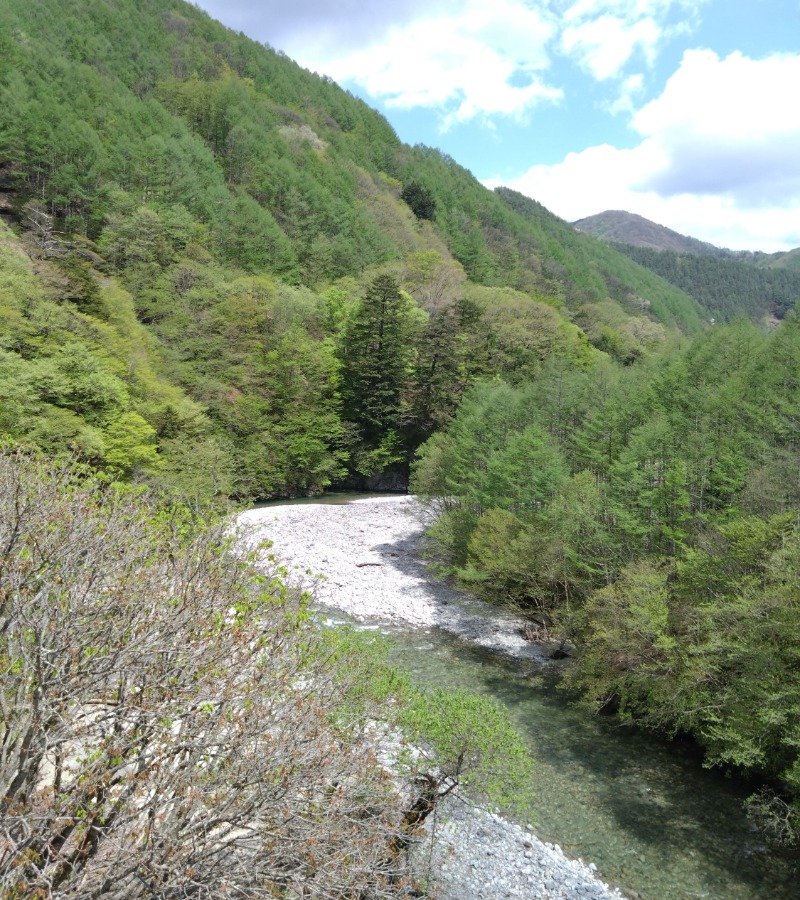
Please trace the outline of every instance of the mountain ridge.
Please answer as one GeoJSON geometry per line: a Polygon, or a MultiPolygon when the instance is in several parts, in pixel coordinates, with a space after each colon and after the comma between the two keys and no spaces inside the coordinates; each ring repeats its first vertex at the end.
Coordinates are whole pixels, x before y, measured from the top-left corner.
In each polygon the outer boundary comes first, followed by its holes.
{"type": "Polygon", "coordinates": [[[738,315],[745,315],[755,322],[770,327],[790,310],[800,298],[800,249],[772,254],[728,250],[678,233],[638,215],[618,210],[610,210],[579,220],[572,225],[580,232],[593,235],[692,296],[718,321],[730,321],[738,315]]]}
{"type": "Polygon", "coordinates": [[[767,268],[800,268],[800,248],[772,253],[744,250],[731,250],[676,231],[637,214],[622,210],[607,210],[572,222],[573,228],[612,244],[624,244],[652,249],[736,259],[767,268]]]}
{"type": "Polygon", "coordinates": [[[736,251],[732,251],[680,233],[637,214],[621,210],[606,210],[600,213],[577,220],[572,223],[574,228],[610,243],[620,243],[653,249],[712,256],[723,256],[736,255],[736,251]]]}

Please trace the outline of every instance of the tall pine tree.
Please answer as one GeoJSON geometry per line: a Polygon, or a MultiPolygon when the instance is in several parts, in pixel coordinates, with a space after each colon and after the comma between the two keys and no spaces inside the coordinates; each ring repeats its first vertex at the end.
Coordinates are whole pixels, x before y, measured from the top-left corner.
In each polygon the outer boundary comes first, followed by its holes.
{"type": "Polygon", "coordinates": [[[364,475],[386,464],[400,460],[403,454],[398,432],[404,420],[406,386],[412,373],[414,354],[415,308],[409,297],[401,292],[395,279],[388,275],[379,275],[371,283],[348,325],[340,355],[343,366],[342,387],[343,412],[345,420],[355,425],[367,454],[356,466],[364,475]]]}

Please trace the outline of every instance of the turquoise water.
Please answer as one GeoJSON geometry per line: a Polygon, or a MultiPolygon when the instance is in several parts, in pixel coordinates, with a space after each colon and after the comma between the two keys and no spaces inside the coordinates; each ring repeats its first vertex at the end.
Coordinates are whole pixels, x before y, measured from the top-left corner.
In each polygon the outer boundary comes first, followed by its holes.
{"type": "Polygon", "coordinates": [[[426,684],[459,687],[491,695],[506,705],[518,729],[526,737],[536,762],[535,831],[543,840],[558,843],[568,855],[596,863],[605,880],[644,900],[753,900],[800,897],[798,856],[770,853],[744,815],[741,804],[749,792],[747,786],[702,768],[698,752],[692,745],[666,742],[573,708],[551,675],[501,655],[473,647],[436,630],[426,633],[394,633],[396,661],[426,684]]]}
{"type": "MultiPolygon", "coordinates": [[[[557,686],[555,674],[534,665],[474,646],[438,629],[415,630],[390,629],[396,662],[428,686],[453,686],[491,695],[505,705],[536,760],[535,785],[536,802],[530,817],[540,838],[560,845],[568,855],[596,863],[604,879],[640,900],[781,900],[800,899],[800,855],[770,852],[743,812],[742,803],[753,787],[714,771],[704,770],[698,749],[689,743],[669,742],[575,708],[557,686]]],[[[354,499],[386,495],[348,493],[295,501],[347,503],[354,499]]],[[[344,621],[338,611],[332,619],[344,621]]]]}

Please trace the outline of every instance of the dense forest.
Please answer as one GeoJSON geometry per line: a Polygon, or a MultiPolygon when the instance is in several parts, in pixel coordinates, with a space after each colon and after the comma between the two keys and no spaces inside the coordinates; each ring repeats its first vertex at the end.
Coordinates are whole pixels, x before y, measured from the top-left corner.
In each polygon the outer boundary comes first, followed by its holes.
{"type": "Polygon", "coordinates": [[[760,267],[751,262],[728,257],[679,253],[615,243],[613,247],[692,296],[720,322],[729,322],[741,314],[761,324],[771,318],[780,319],[800,301],[800,270],[782,267],[776,268],[760,267]]]}
{"type": "Polygon", "coordinates": [[[661,255],[662,273],[569,226],[533,200],[507,189],[488,190],[454,160],[429,147],[402,144],[385,118],[326,78],[302,69],[281,53],[233,33],[182,0],[0,0],[0,431],[5,444],[51,458],[68,457],[117,491],[153,490],[167,503],[208,510],[208,504],[318,493],[332,485],[411,484],[438,512],[430,543],[436,564],[481,595],[526,609],[539,630],[578,657],[567,678],[591,706],[672,733],[689,733],[706,749],[708,764],[733,767],[769,781],[751,805],[781,839],[798,837],[800,762],[798,568],[800,564],[800,326],[789,268],[756,282],[744,262],[661,255]],[[736,316],[784,318],[770,334],[736,316]]]}
{"type": "Polygon", "coordinates": [[[724,249],[680,234],[640,216],[622,211],[607,211],[575,222],[574,226],[580,231],[596,237],[693,297],[718,322],[730,322],[738,316],[744,316],[759,324],[769,324],[783,317],[800,299],[800,271],[797,266],[798,250],[772,254],[724,249]]]}
{"type": "Polygon", "coordinates": [[[704,314],[693,300],[595,240],[576,237],[564,223],[520,195],[489,192],[452,160],[429,148],[403,146],[383,118],[327,79],[305,71],[281,54],[226,30],[194,7],[171,1],[5,2],[0,7],[0,204],[11,229],[1,233],[5,432],[51,452],[61,448],[115,474],[198,496],[272,497],[320,490],[329,483],[371,475],[394,463],[401,477],[415,446],[449,418],[464,388],[475,378],[497,373],[513,382],[534,373],[552,356],[582,366],[599,351],[628,364],[653,345],[700,329],[704,314]],[[406,309],[388,346],[370,341],[383,322],[372,306],[376,290],[402,297],[406,309]],[[365,374],[370,365],[396,380],[389,389],[365,374]],[[367,393],[381,409],[364,410],[360,402],[367,393]]]}
{"type": "Polygon", "coordinates": [[[800,319],[796,310],[770,335],[743,321],[720,328],[627,369],[602,361],[580,372],[555,360],[521,386],[485,381],[470,388],[449,427],[422,445],[412,487],[433,502],[439,516],[430,533],[433,559],[477,593],[527,610],[538,631],[565,644],[576,642],[580,652],[566,679],[592,707],[672,733],[689,733],[705,748],[707,763],[768,775],[796,800],[791,808],[779,792],[758,794],[751,803],[787,841],[798,837],[800,652],[800,319]]]}

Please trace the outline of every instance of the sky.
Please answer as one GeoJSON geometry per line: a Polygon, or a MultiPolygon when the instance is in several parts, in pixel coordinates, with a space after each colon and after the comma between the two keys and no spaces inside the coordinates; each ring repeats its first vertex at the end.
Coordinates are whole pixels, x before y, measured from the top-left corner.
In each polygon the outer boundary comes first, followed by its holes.
{"type": "Polygon", "coordinates": [[[438,147],[488,186],[505,185],[536,199],[568,222],[612,208],[637,213],[682,233],[725,247],[773,252],[800,246],[800,0],[291,0],[198,0],[197,5],[230,27],[285,53],[307,68],[330,77],[383,113],[404,142],[438,147]]]}

